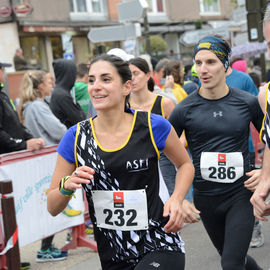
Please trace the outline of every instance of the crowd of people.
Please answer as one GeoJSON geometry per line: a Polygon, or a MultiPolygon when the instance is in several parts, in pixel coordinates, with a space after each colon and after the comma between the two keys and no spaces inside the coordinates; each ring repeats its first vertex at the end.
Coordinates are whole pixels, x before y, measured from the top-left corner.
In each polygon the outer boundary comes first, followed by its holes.
{"type": "MultiPolygon", "coordinates": [[[[151,262],[157,262],[159,269],[185,269],[185,255],[184,242],[179,233],[185,223],[194,223],[201,219],[206,232],[221,258],[221,267],[225,270],[260,270],[259,262],[247,254],[249,247],[261,247],[264,243],[261,224],[270,214],[270,203],[266,201],[270,191],[270,105],[269,84],[262,85],[262,75],[258,61],[254,60],[254,68],[249,70],[245,59],[230,59],[231,46],[221,35],[205,36],[194,46],[193,63],[184,67],[181,61],[162,59],[157,63],[145,57],[134,57],[117,48],[92,59],[90,63],[81,63],[77,66],[73,60],[59,59],[53,61],[54,76],[45,70],[26,70],[21,83],[19,103],[17,109],[7,94],[3,92],[4,70],[10,64],[0,63],[0,154],[23,150],[39,150],[46,146],[58,144],[57,159],[47,199],[48,212],[55,217],[66,208],[76,189],[83,189],[86,194],[102,269],[151,269],[151,262]],[[259,132],[265,147],[262,168],[255,168],[256,151],[250,133],[250,123],[259,132]]],[[[69,254],[53,246],[53,235],[42,240],[41,248],[37,253],[37,261],[42,262],[66,259],[69,254]]],[[[267,7],[264,20],[265,41],[270,42],[270,7],[267,7]]],[[[22,52],[18,50],[17,65],[18,59],[22,52]]]]}

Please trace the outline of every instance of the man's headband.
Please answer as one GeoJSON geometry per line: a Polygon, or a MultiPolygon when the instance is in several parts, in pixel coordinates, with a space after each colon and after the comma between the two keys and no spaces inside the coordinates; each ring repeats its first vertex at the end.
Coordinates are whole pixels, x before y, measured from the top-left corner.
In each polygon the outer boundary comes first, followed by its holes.
{"type": "Polygon", "coordinates": [[[195,45],[194,51],[193,58],[195,58],[195,55],[201,50],[208,50],[215,54],[223,64],[225,68],[226,72],[229,66],[229,60],[231,52],[231,50],[227,43],[223,40],[217,37],[213,36],[207,36],[200,40],[196,46],[195,45]]]}

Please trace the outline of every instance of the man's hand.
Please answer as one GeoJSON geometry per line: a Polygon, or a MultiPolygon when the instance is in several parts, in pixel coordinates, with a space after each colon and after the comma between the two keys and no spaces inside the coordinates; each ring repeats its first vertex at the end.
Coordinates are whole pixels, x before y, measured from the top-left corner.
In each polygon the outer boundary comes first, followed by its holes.
{"type": "Polygon", "coordinates": [[[270,201],[266,203],[266,199],[267,197],[270,193],[270,181],[268,180],[261,179],[253,195],[250,200],[254,208],[254,216],[263,221],[267,221],[268,219],[264,217],[270,215],[270,201]]]}
{"type": "Polygon", "coordinates": [[[182,206],[183,211],[184,211],[186,216],[185,221],[187,223],[193,223],[198,222],[200,217],[199,218],[200,211],[192,204],[186,200],[184,200],[182,206]]]}
{"type": "Polygon", "coordinates": [[[27,148],[25,149],[32,151],[36,150],[40,150],[40,149],[44,148],[45,144],[45,141],[41,138],[32,138],[34,139],[30,139],[26,141],[27,148]]]}
{"type": "Polygon", "coordinates": [[[256,169],[251,171],[246,173],[246,174],[249,178],[244,183],[245,187],[251,191],[254,192],[256,188],[259,183],[259,177],[261,174],[261,169],[256,169]]]}

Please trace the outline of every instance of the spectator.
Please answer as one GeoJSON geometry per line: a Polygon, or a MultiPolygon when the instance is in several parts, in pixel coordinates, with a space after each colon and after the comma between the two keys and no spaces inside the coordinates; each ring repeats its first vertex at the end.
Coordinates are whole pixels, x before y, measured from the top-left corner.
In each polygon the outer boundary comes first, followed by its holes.
{"type": "Polygon", "coordinates": [[[199,87],[197,83],[192,80],[192,75],[191,73],[192,65],[189,64],[184,67],[184,83],[183,87],[186,92],[188,95],[197,90],[198,90],[199,87]]]}
{"type": "MultiPolygon", "coordinates": [[[[21,120],[34,136],[43,138],[48,146],[49,145],[58,144],[67,130],[64,124],[61,123],[59,119],[54,116],[45,100],[45,96],[49,96],[51,93],[52,84],[50,74],[43,71],[33,71],[25,74],[22,80],[20,92],[19,115],[21,120]]],[[[67,255],[67,251],[62,251],[54,247],[52,243],[54,235],[42,239],[41,248],[37,253],[37,262],[57,261],[66,259],[67,255]]]]}
{"type": "Polygon", "coordinates": [[[262,80],[262,71],[261,67],[260,58],[255,58],[253,62],[253,65],[252,72],[255,72],[259,77],[260,83],[262,80]]]}
{"type": "Polygon", "coordinates": [[[257,88],[258,92],[261,85],[260,77],[259,77],[258,73],[257,73],[253,71],[247,74],[252,78],[252,79],[254,83],[257,88]]]}
{"type": "Polygon", "coordinates": [[[54,71],[56,80],[56,84],[50,100],[50,107],[55,116],[68,128],[76,124],[81,121],[86,119],[86,115],[78,103],[72,99],[70,92],[74,85],[76,78],[76,67],[75,63],[71,60],[62,59],[58,59],[53,62],[54,71]]]}
{"type": "Polygon", "coordinates": [[[151,62],[153,70],[154,72],[157,62],[158,64],[158,60],[156,58],[152,57],[151,58],[151,62]]]}
{"type": "Polygon", "coordinates": [[[16,71],[23,70],[24,70],[26,65],[27,65],[27,61],[24,59],[23,50],[20,48],[18,48],[18,50],[17,48],[13,59],[14,65],[16,71]]]}
{"type": "Polygon", "coordinates": [[[110,49],[107,53],[107,54],[112,55],[116,55],[125,61],[129,61],[130,59],[134,58],[134,55],[133,55],[126,53],[127,52],[122,49],[118,48],[112,48],[114,49],[110,49]]]}
{"type": "Polygon", "coordinates": [[[38,150],[44,147],[45,143],[42,138],[33,138],[32,134],[20,123],[16,109],[11,99],[2,91],[4,84],[4,67],[10,67],[10,64],[0,63],[0,139],[1,137],[0,144],[0,154],[27,149],[28,150],[38,150]]]}
{"type": "Polygon", "coordinates": [[[20,48],[18,48],[17,50],[16,48],[15,54],[13,58],[14,66],[16,71],[26,70],[35,69],[40,69],[40,67],[35,66],[31,66],[27,64],[27,62],[24,57],[23,52],[24,51],[20,48]]]}
{"type": "Polygon", "coordinates": [[[247,61],[242,59],[238,60],[237,60],[233,62],[231,66],[232,66],[232,68],[242,72],[247,73],[250,71],[249,67],[247,65],[247,61]]]}
{"type": "Polygon", "coordinates": [[[90,115],[93,116],[96,114],[95,109],[94,109],[88,93],[88,72],[89,68],[87,64],[83,63],[82,63],[77,66],[77,76],[76,81],[74,86],[75,92],[75,96],[76,102],[78,102],[81,107],[87,116],[88,116],[88,112],[90,112],[90,115]]]}
{"type": "Polygon", "coordinates": [[[184,83],[184,71],[183,71],[181,62],[177,61],[169,61],[165,67],[164,72],[165,77],[166,75],[166,82],[165,80],[164,90],[167,91],[170,89],[175,97],[178,103],[184,99],[186,96],[187,98],[187,94],[185,91],[182,87],[184,83]]]}
{"type": "Polygon", "coordinates": [[[44,102],[45,97],[51,94],[52,85],[51,81],[50,74],[40,70],[26,73],[22,80],[20,92],[19,115],[20,119],[35,137],[42,137],[45,141],[47,146],[48,145],[58,144],[65,133],[67,129],[66,129],[65,125],[61,123],[59,119],[54,116],[46,102],[44,102]]]}
{"type": "Polygon", "coordinates": [[[165,81],[164,71],[165,67],[170,60],[166,58],[162,59],[156,64],[156,65],[153,72],[153,76],[152,76],[154,80],[156,85],[157,85],[161,90],[163,86],[165,82],[165,81]],[[161,79],[163,79],[164,77],[164,80],[161,79]]]}
{"type": "Polygon", "coordinates": [[[188,64],[184,66],[184,81],[187,81],[189,79],[187,77],[188,75],[191,71],[192,65],[190,64],[188,64]]]}

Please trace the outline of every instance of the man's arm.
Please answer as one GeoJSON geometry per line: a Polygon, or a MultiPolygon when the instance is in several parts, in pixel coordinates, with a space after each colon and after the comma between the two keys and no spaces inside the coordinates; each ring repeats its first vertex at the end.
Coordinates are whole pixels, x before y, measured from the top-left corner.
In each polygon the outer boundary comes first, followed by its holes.
{"type": "Polygon", "coordinates": [[[268,220],[268,219],[264,217],[270,215],[270,202],[266,203],[266,199],[270,193],[270,149],[266,146],[264,153],[263,164],[262,170],[259,183],[253,195],[250,200],[253,205],[254,209],[254,215],[259,219],[264,221],[268,220]]]}
{"type": "Polygon", "coordinates": [[[0,136],[1,138],[0,143],[0,147],[1,149],[5,149],[5,152],[10,152],[22,150],[26,149],[26,142],[25,140],[13,138],[6,132],[0,127],[0,136]]]}
{"type": "MultiPolygon", "coordinates": [[[[44,147],[45,143],[43,139],[40,138],[34,139],[30,132],[18,121],[17,127],[18,129],[22,129],[23,137],[22,139],[12,137],[4,128],[3,122],[4,116],[4,108],[3,104],[0,104],[0,148],[2,153],[6,153],[23,150],[27,149],[28,150],[38,150],[44,147]]],[[[15,122],[17,118],[15,116],[14,120],[15,122]]]]}
{"type": "Polygon", "coordinates": [[[264,113],[265,111],[265,107],[266,101],[265,103],[266,97],[266,93],[268,86],[268,84],[265,84],[263,87],[262,86],[258,95],[258,100],[261,108],[264,113]]]}

